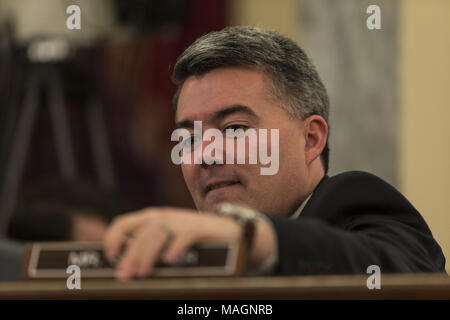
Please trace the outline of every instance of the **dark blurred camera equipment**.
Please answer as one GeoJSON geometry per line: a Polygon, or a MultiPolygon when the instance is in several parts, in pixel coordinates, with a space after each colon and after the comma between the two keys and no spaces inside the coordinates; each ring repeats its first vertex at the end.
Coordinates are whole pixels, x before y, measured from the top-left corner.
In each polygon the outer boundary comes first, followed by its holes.
{"type": "MultiPolygon", "coordinates": [[[[64,65],[74,60],[77,51],[92,47],[115,32],[115,10],[113,0],[80,0],[75,2],[46,0],[0,0],[0,24],[3,61],[8,61],[8,67],[0,72],[5,81],[10,83],[1,112],[3,118],[1,159],[2,163],[2,183],[0,191],[0,235],[5,233],[11,213],[14,208],[35,125],[44,105],[48,107],[61,178],[72,181],[78,174],[65,102],[64,81],[61,71],[64,65]],[[66,12],[68,5],[77,4],[81,9],[82,20],[81,29],[70,30],[65,23],[70,15],[66,12]],[[13,78],[10,82],[6,77],[13,78]],[[19,79],[18,74],[24,75],[19,79]],[[41,103],[43,97],[45,102],[41,103]]],[[[100,186],[110,189],[115,186],[115,182],[105,126],[102,105],[94,89],[88,88],[85,110],[88,132],[97,176],[100,186]]]]}

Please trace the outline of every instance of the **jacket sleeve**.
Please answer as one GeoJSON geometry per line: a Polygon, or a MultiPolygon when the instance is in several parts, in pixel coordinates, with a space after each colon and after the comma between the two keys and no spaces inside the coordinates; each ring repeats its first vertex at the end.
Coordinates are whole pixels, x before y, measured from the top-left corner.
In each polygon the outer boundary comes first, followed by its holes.
{"type": "Polygon", "coordinates": [[[381,215],[368,214],[362,215],[358,219],[354,219],[343,228],[330,225],[325,221],[313,218],[308,218],[296,220],[280,217],[269,217],[277,234],[278,244],[278,262],[275,273],[284,275],[305,274],[347,274],[365,273],[369,265],[378,265],[383,273],[412,272],[444,272],[445,259],[439,246],[435,241],[431,234],[423,232],[400,221],[381,215]]]}

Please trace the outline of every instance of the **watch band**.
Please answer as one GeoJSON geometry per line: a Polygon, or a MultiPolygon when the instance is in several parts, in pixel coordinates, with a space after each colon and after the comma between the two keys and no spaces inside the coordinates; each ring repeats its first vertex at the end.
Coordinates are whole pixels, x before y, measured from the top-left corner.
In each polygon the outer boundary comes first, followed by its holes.
{"type": "Polygon", "coordinates": [[[241,236],[242,242],[245,247],[245,251],[248,259],[252,248],[255,232],[255,224],[258,213],[254,210],[250,208],[244,206],[238,205],[231,203],[222,203],[219,208],[219,213],[222,215],[231,217],[237,221],[241,225],[242,231],[241,236]]]}

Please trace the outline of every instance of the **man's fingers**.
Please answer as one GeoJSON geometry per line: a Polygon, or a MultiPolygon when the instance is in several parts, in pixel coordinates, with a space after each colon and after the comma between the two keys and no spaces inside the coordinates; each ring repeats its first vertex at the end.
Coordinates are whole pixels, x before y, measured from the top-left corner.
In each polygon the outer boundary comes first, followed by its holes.
{"type": "Polygon", "coordinates": [[[187,235],[183,235],[177,236],[169,243],[167,248],[163,254],[163,260],[167,263],[175,263],[183,252],[192,244],[193,240],[191,236],[186,234],[187,235]]]}
{"type": "Polygon", "coordinates": [[[106,232],[104,240],[104,245],[105,253],[108,259],[112,259],[116,258],[119,253],[122,246],[128,238],[129,234],[134,233],[136,229],[140,227],[143,220],[147,217],[142,214],[129,214],[131,215],[122,216],[113,221],[113,222],[106,232]]]}
{"type": "Polygon", "coordinates": [[[156,209],[145,209],[145,210],[124,216],[115,220],[108,230],[104,240],[105,254],[111,260],[117,257],[122,246],[129,241],[117,269],[116,276],[122,279],[128,279],[135,276],[143,277],[149,275],[161,253],[164,261],[168,263],[175,263],[191,244],[201,239],[232,239],[240,237],[241,227],[232,219],[211,214],[199,214],[191,211],[172,208],[156,209]]]}
{"type": "Polygon", "coordinates": [[[148,227],[140,229],[123,256],[118,267],[116,275],[122,279],[128,279],[135,276],[146,276],[150,273],[159,253],[166,242],[168,238],[167,233],[156,227],[152,226],[148,226],[148,227]]]}
{"type": "Polygon", "coordinates": [[[121,279],[128,279],[132,277],[134,273],[134,267],[138,262],[138,247],[137,243],[140,241],[140,237],[136,235],[136,237],[133,241],[129,241],[124,253],[121,258],[116,270],[116,276],[121,279]]]}
{"type": "Polygon", "coordinates": [[[152,271],[159,257],[162,250],[168,243],[171,239],[170,235],[166,232],[160,229],[156,232],[156,236],[152,237],[147,241],[140,244],[142,247],[139,262],[137,265],[137,275],[140,277],[145,277],[149,275],[152,271]]]}
{"type": "Polygon", "coordinates": [[[114,260],[118,255],[123,244],[127,241],[127,237],[126,234],[120,234],[109,236],[108,237],[108,233],[105,237],[104,242],[104,249],[106,257],[110,260],[114,260]]]}

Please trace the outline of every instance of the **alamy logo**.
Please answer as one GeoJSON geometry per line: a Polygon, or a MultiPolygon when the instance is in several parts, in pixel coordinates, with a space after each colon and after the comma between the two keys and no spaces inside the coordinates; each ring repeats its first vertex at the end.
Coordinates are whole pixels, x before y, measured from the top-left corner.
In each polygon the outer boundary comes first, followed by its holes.
{"type": "Polygon", "coordinates": [[[372,275],[368,277],[366,284],[368,289],[370,290],[377,289],[381,289],[381,270],[379,266],[377,265],[371,265],[367,267],[366,273],[372,275]]]}
{"type": "Polygon", "coordinates": [[[245,130],[241,128],[237,129],[227,129],[223,132],[214,128],[207,129],[203,134],[202,121],[194,121],[194,133],[184,128],[175,129],[171,137],[171,141],[179,141],[179,143],[173,147],[171,154],[172,162],[177,165],[184,164],[200,164],[205,163],[209,165],[215,164],[261,164],[260,175],[273,175],[277,173],[279,168],[279,129],[270,129],[270,145],[268,141],[268,129],[260,129],[256,130],[251,128],[245,130]],[[246,145],[248,145],[248,163],[247,161],[246,145]],[[209,142],[205,148],[203,148],[203,142],[209,142]],[[225,160],[224,157],[224,148],[225,150],[225,160]]]}
{"type": "Polygon", "coordinates": [[[381,29],[381,10],[379,6],[377,5],[369,5],[366,10],[366,13],[371,15],[367,18],[366,23],[366,25],[369,30],[377,29],[377,30],[381,29]]]}
{"type": "Polygon", "coordinates": [[[81,28],[81,10],[79,6],[77,5],[71,5],[67,7],[66,12],[69,15],[66,21],[66,26],[69,30],[73,30],[75,29],[80,30],[81,28]]]}
{"type": "Polygon", "coordinates": [[[81,271],[79,266],[75,265],[71,265],[66,269],[66,273],[71,275],[67,278],[66,285],[69,290],[77,289],[81,289],[81,271]]]}

